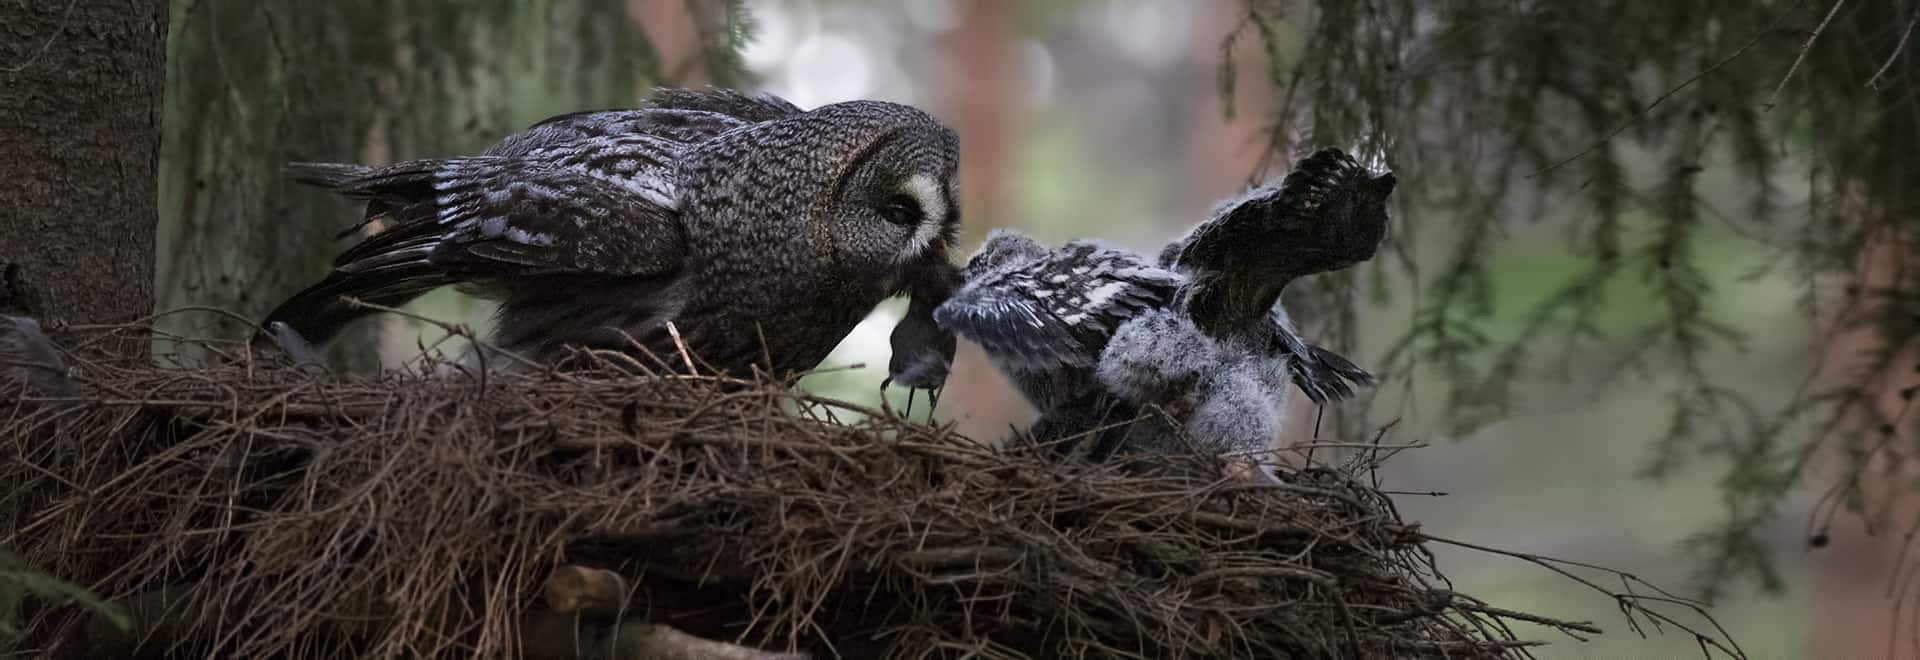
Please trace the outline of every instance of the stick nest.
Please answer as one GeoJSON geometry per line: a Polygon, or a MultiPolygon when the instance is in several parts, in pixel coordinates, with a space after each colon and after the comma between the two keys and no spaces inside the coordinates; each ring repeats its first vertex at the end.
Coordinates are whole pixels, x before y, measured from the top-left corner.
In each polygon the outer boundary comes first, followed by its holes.
{"type": "MultiPolygon", "coordinates": [[[[182,649],[239,657],[504,656],[522,652],[521,617],[540,608],[541,581],[559,565],[576,564],[615,570],[632,585],[623,616],[754,647],[833,657],[1472,657],[1522,654],[1506,621],[1554,622],[1489,607],[1444,585],[1415,525],[1401,520],[1385,495],[1335,470],[1292,473],[1284,487],[1232,485],[1202,458],[1167,460],[1195,468],[1150,474],[1059,462],[993,448],[935,427],[753,381],[613,372],[358,378],[318,375],[235,353],[219,366],[157,366],[148,361],[72,361],[82,400],[56,404],[8,395],[0,412],[0,543],[35,567],[121,600],[154,592],[184,593],[182,649]]],[[[38,645],[59,646],[85,623],[77,612],[49,607],[30,613],[29,630],[38,645]]]]}

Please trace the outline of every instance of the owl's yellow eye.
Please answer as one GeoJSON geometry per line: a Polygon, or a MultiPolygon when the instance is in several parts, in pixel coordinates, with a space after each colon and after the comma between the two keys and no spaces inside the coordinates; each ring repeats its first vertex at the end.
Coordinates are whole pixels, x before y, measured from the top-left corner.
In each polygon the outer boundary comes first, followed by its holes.
{"type": "Polygon", "coordinates": [[[895,194],[881,209],[881,216],[890,223],[906,226],[917,225],[923,215],[918,201],[910,195],[904,194],[895,194]]]}

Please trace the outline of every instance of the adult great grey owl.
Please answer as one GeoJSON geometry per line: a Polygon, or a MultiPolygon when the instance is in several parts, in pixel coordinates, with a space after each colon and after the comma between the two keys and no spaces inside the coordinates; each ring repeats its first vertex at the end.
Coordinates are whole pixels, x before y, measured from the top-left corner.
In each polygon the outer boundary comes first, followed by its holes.
{"type": "Polygon", "coordinates": [[[369,310],[343,301],[344,296],[391,308],[447,284],[500,302],[491,344],[539,362],[556,363],[575,347],[649,353],[671,368],[680,363],[669,323],[694,358],[720,371],[742,376],[753,364],[780,373],[813,369],[876,304],[890,296],[912,291],[918,316],[902,322],[910,331],[896,333],[896,362],[915,369],[895,376],[909,386],[932,387],[943,381],[953,351],[951,334],[920,331],[932,326],[931,309],[957,284],[957,269],[946,256],[958,227],[956,135],[932,117],[910,106],[874,101],[841,102],[806,111],[771,95],[663,90],[647,107],[559,115],[505,138],[477,156],[402,162],[390,165],[294,164],[294,178],[367,202],[366,219],[386,227],[340,255],[328,277],[281,304],[262,324],[320,343],[369,310]]]}
{"type": "Polygon", "coordinates": [[[1279,431],[1291,383],[1319,403],[1351,396],[1355,385],[1371,385],[1372,376],[1341,356],[1302,341],[1278,301],[1285,284],[1302,276],[1344,268],[1372,257],[1387,228],[1386,199],[1396,183],[1390,173],[1373,173],[1343,152],[1328,148],[1303,159],[1280,184],[1260,187],[1215,209],[1213,217],[1162,250],[1158,263],[1136,253],[1079,240],[1052,251],[1014,232],[994,231],[963,272],[964,285],[934,313],[938,323],[978,343],[1042,414],[1026,435],[1037,442],[1084,434],[1094,440],[1083,452],[1098,458],[1122,450],[1167,450],[1184,436],[1155,419],[1133,420],[1150,407],[1167,413],[1202,447],[1219,454],[1262,454],[1279,431]]]}

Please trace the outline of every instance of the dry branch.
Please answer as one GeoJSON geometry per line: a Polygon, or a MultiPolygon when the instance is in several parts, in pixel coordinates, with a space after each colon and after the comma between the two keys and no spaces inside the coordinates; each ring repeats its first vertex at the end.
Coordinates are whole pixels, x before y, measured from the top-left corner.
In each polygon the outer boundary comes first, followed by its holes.
{"type": "MultiPolygon", "coordinates": [[[[614,619],[595,619],[557,611],[536,609],[525,612],[519,623],[521,657],[537,660],[808,660],[808,654],[768,652],[733,644],[700,638],[664,625],[614,619]]],[[[161,655],[183,648],[194,649],[196,635],[194,629],[203,616],[210,616],[224,625],[237,625],[246,609],[260,606],[256,603],[220,606],[196,600],[192,588],[167,587],[119,600],[133,624],[129,631],[120,631],[99,618],[91,619],[61,652],[71,658],[135,658],[161,655]]],[[[338,621],[329,632],[329,640],[349,640],[358,633],[351,622],[338,621]]],[[[374,612],[370,602],[364,612],[374,612]]]]}

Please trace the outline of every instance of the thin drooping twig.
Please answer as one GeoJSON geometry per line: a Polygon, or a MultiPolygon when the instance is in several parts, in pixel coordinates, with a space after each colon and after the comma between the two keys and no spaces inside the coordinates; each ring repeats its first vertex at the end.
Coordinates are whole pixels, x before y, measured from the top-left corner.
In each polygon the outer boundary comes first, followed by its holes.
{"type": "Polygon", "coordinates": [[[1614,599],[1632,624],[1632,616],[1637,613],[1657,622],[1675,627],[1694,636],[1704,646],[1719,650],[1734,658],[1746,658],[1743,651],[1719,622],[1706,612],[1704,604],[1665,592],[1631,574],[1591,564],[1502,549],[1424,534],[1424,538],[1429,541],[1517,559],[1540,566],[1614,599]],[[1658,596],[1636,594],[1608,589],[1566,568],[1568,566],[1614,574],[1625,582],[1642,584],[1659,592],[1658,596]],[[1645,606],[1645,602],[1662,603],[1684,607],[1690,610],[1715,629],[1717,636],[1702,632],[1671,616],[1645,606]]]}
{"type": "Polygon", "coordinates": [[[1787,72],[1770,94],[1767,100],[1762,106],[1764,110],[1770,111],[1775,105],[1778,96],[1802,64],[1822,33],[1845,3],[1845,0],[1835,0],[1832,7],[1801,47],[1797,56],[1787,72]]]}
{"type": "Polygon", "coordinates": [[[1867,87],[1878,90],[1878,81],[1891,69],[1906,46],[1917,24],[1920,24],[1920,10],[1916,10],[1906,26],[1900,39],[1885,61],[1875,72],[1866,83],[1867,87]]]}
{"type": "MultiPolygon", "coordinates": [[[[1675,94],[1736,59],[1748,51],[1796,10],[1804,0],[1797,0],[1793,5],[1779,15],[1775,20],[1732,53],[1664,92],[1605,136],[1576,153],[1529,174],[1525,178],[1532,179],[1581,158],[1605,145],[1645,117],[1655,108],[1675,94]]],[[[1772,103],[1770,98],[1768,108],[1772,103]]]]}
{"type": "Polygon", "coordinates": [[[675,324],[671,322],[667,322],[666,328],[676,347],[687,369],[689,374],[697,374],[693,359],[675,324]]]}

